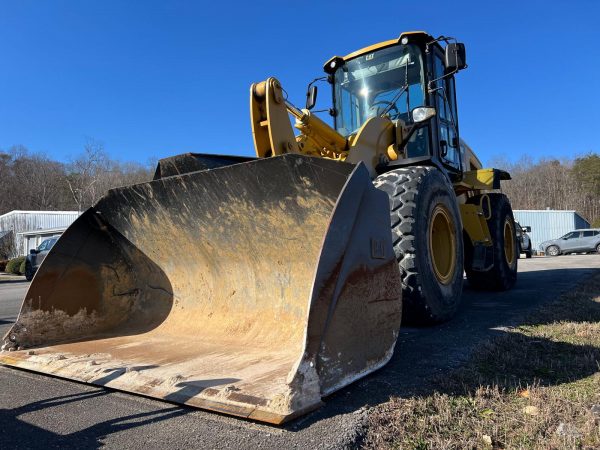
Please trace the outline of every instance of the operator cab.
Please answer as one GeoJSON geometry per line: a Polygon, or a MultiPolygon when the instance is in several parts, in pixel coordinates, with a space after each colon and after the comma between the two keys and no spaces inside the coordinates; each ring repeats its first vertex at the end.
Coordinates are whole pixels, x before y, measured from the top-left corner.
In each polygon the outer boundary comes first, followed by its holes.
{"type": "Polygon", "coordinates": [[[387,116],[393,121],[400,121],[407,126],[413,126],[412,134],[398,160],[389,162],[388,166],[399,166],[428,161],[445,169],[450,175],[461,172],[463,163],[458,127],[454,74],[460,70],[466,68],[464,45],[450,42],[452,38],[441,37],[436,39],[424,32],[404,33],[397,39],[370,46],[344,57],[334,57],[325,64],[325,71],[329,74],[328,78],[333,88],[333,106],[334,126],[337,132],[346,137],[356,133],[369,118],[376,116],[387,116]],[[421,107],[435,108],[435,117],[426,117],[421,124],[416,122],[420,119],[412,112],[421,107]],[[442,49],[440,42],[447,42],[446,51],[442,49]]]}

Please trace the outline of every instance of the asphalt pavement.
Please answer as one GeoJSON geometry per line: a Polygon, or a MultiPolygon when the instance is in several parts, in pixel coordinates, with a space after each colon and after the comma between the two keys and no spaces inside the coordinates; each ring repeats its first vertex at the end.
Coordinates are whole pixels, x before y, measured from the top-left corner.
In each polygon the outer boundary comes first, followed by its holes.
{"type": "MultiPolygon", "coordinates": [[[[0,366],[0,448],[137,448],[151,449],[158,448],[344,448],[352,445],[362,432],[369,407],[387,401],[390,396],[407,396],[416,393],[427,393],[429,378],[461,365],[482,341],[504,332],[505,328],[516,323],[525,316],[535,317],[535,309],[560,295],[600,269],[600,255],[572,255],[555,258],[536,258],[519,261],[519,279],[514,289],[501,293],[477,292],[465,288],[463,303],[456,317],[446,324],[428,328],[402,328],[393,359],[381,370],[325,399],[324,407],[283,427],[269,426],[114,391],[0,366]]],[[[4,334],[15,319],[28,282],[0,282],[0,333],[4,334]]]]}

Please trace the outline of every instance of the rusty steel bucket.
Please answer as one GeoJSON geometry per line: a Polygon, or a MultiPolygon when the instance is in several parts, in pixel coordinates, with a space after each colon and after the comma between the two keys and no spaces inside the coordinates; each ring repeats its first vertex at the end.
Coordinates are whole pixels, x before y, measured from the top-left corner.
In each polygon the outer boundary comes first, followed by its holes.
{"type": "Polygon", "coordinates": [[[0,363],[12,366],[248,418],[278,424],[318,407],[327,395],[384,365],[392,355],[401,320],[401,282],[391,243],[387,195],[373,187],[365,167],[297,155],[281,156],[170,176],[167,165],[154,181],[112,190],[72,224],[55,245],[33,279],[16,323],[5,337],[0,363]]]}

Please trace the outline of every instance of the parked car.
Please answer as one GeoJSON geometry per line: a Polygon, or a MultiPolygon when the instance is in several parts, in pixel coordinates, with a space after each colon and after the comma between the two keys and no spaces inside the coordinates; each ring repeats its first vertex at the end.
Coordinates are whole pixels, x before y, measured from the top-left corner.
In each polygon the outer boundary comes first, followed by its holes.
{"type": "Polygon", "coordinates": [[[37,270],[43,261],[50,250],[54,245],[58,239],[58,237],[53,237],[44,240],[36,249],[31,249],[29,255],[26,256],[25,271],[25,276],[28,281],[31,281],[37,270]]]}
{"type": "Polygon", "coordinates": [[[563,254],[576,253],[595,252],[600,253],[600,229],[580,229],[572,231],[557,239],[546,241],[540,244],[540,248],[546,255],[553,256],[557,256],[563,254]]]}
{"type": "Polygon", "coordinates": [[[527,226],[522,226],[517,222],[515,222],[517,239],[518,244],[519,248],[519,254],[525,253],[527,259],[532,257],[532,246],[530,236],[526,233],[531,232],[531,227],[527,226]]]}

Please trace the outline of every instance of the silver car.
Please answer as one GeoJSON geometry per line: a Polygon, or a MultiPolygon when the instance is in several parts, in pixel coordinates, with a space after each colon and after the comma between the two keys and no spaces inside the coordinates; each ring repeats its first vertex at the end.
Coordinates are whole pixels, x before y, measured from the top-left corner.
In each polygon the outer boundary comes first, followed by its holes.
{"type": "Polygon", "coordinates": [[[578,230],[575,230],[568,233],[560,238],[543,242],[540,246],[541,251],[550,256],[557,256],[563,254],[576,253],[595,252],[600,253],[600,229],[582,229],[578,230]]]}

